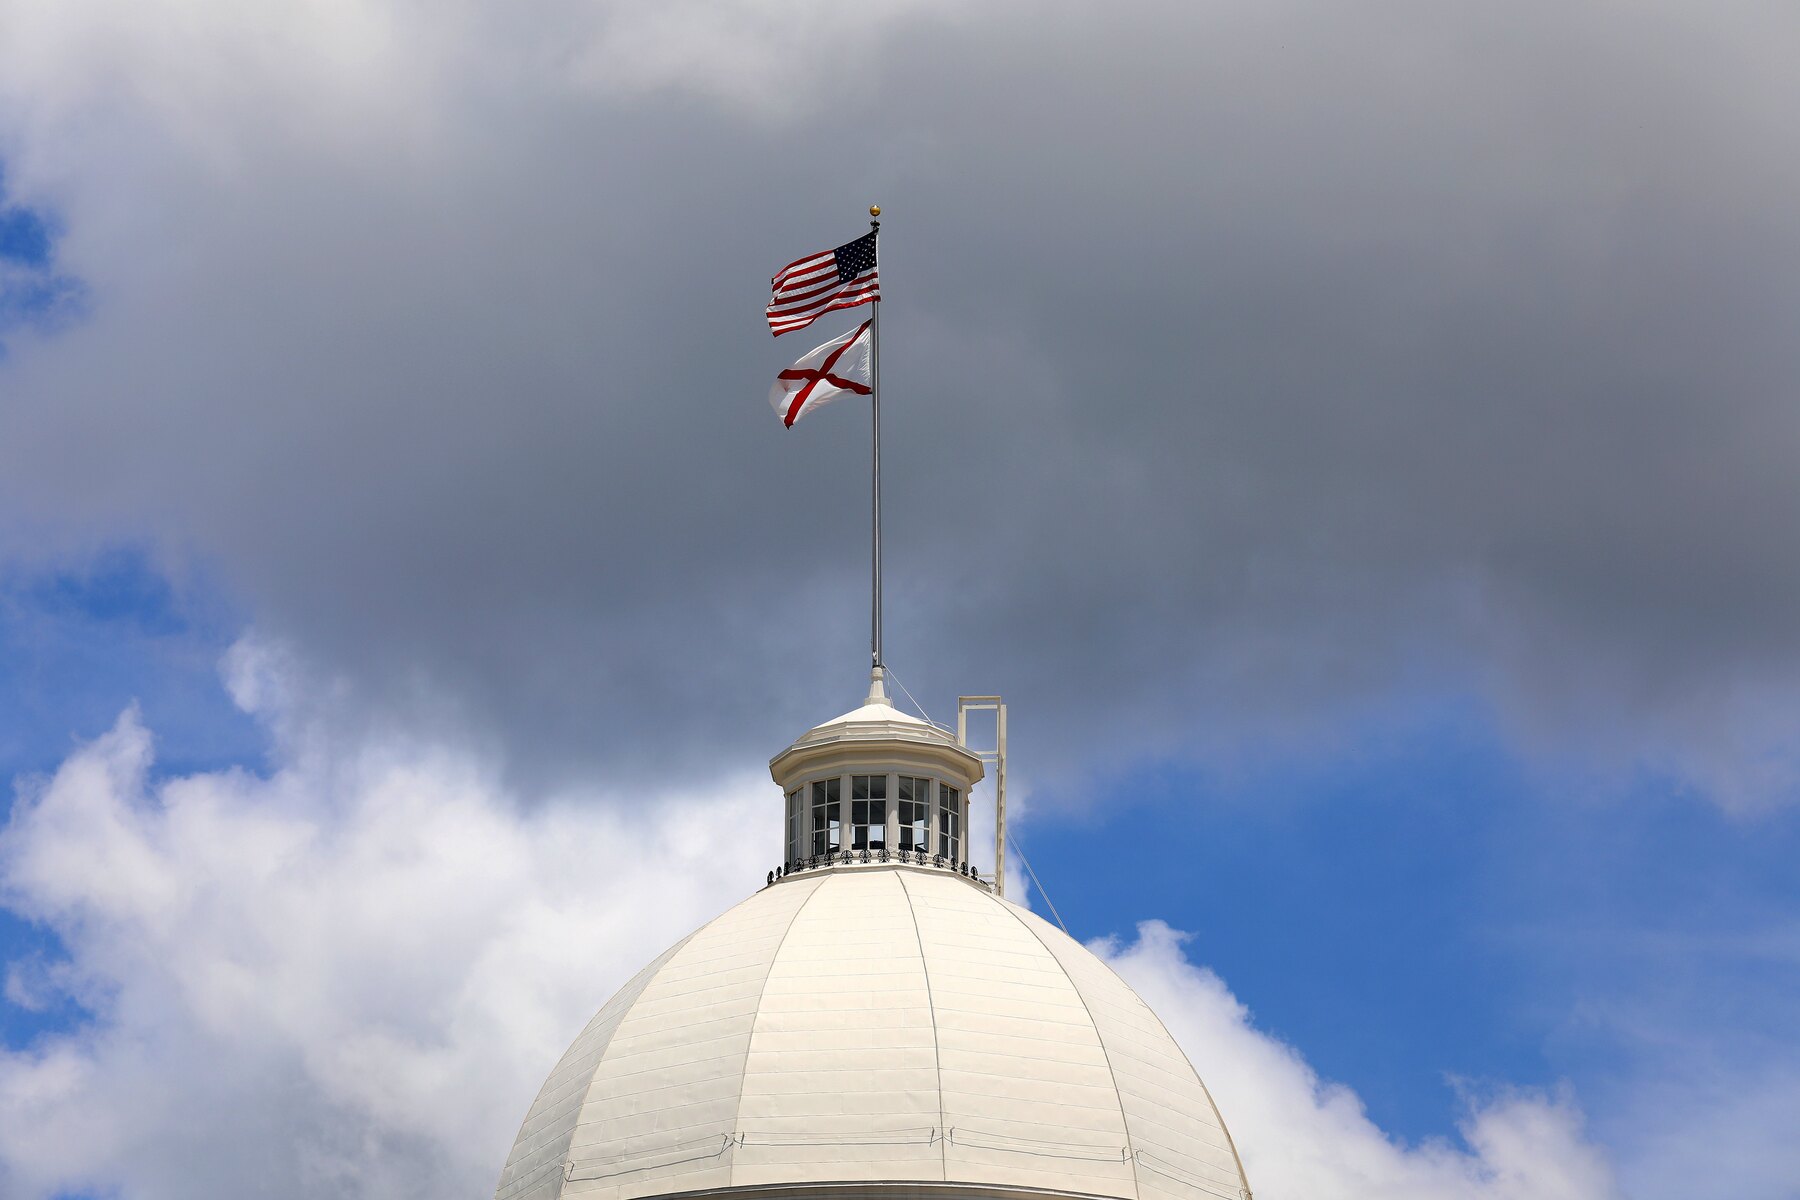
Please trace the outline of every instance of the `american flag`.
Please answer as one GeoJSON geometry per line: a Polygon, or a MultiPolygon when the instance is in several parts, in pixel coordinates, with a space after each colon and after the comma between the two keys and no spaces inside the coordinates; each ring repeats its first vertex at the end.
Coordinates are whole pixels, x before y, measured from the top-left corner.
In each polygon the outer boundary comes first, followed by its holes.
{"type": "Polygon", "coordinates": [[[877,234],[872,232],[832,250],[807,256],[782,269],[772,280],[772,296],[766,312],[771,331],[774,336],[806,327],[826,312],[854,307],[878,301],[877,234]]]}

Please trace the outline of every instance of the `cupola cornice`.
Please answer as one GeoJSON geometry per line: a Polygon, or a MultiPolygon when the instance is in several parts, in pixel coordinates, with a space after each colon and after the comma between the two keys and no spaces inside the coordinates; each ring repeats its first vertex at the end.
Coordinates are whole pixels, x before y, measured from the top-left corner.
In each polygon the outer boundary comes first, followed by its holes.
{"type": "Polygon", "coordinates": [[[770,761],[771,777],[785,789],[811,775],[858,768],[917,769],[957,780],[966,790],[985,776],[982,759],[958,743],[950,732],[893,708],[886,698],[879,667],[873,675],[870,695],[862,706],[812,728],[770,761]]]}

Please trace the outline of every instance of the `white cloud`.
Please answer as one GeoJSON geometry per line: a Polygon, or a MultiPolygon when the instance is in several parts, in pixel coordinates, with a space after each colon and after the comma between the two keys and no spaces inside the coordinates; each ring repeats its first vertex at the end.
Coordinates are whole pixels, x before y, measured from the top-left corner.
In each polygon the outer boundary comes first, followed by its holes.
{"type": "MultiPolygon", "coordinates": [[[[463,0],[429,4],[411,0],[370,0],[252,9],[218,0],[179,4],[112,0],[73,6],[26,4],[0,1],[0,88],[27,129],[53,124],[93,132],[96,115],[114,121],[128,110],[217,166],[247,165],[242,142],[272,135],[339,151],[387,133],[456,138],[452,109],[498,80],[632,99],[650,93],[698,95],[735,111],[787,117],[842,89],[865,85],[880,36],[914,25],[954,21],[965,9],[947,0],[910,0],[878,6],[846,5],[829,0],[663,0],[654,4],[606,4],[559,0],[526,10],[463,0]]],[[[69,160],[34,137],[26,145],[52,164],[69,160]]]]}
{"type": "Polygon", "coordinates": [[[1712,1190],[1748,1200],[1790,1200],[1800,1179],[1800,1146],[1794,1137],[1795,1115],[1800,1112],[1800,1069],[1791,1040],[1765,1047],[1759,1058],[1747,1058],[1716,1046],[1705,1047],[1705,1056],[1683,1057],[1632,1082],[1603,1127],[1615,1136],[1620,1150],[1621,1174],[1630,1195],[1641,1200],[1675,1199],[1712,1190]]]}
{"type": "Polygon", "coordinates": [[[0,886],[9,907],[54,929],[70,956],[66,970],[30,975],[34,1000],[55,980],[93,1014],[82,1029],[0,1057],[0,1193],[30,1198],[73,1187],[119,1188],[126,1197],[478,1194],[492,1183],[526,1103],[564,1045],[610,989],[653,955],[757,886],[766,864],[751,830],[773,827],[765,793],[747,777],[724,781],[715,792],[563,795],[522,816],[481,765],[459,750],[344,746],[337,761],[281,766],[266,778],[238,770],[155,779],[150,732],[128,711],[112,731],[74,753],[50,778],[25,787],[0,844],[0,886]]]}
{"type": "MultiPolygon", "coordinates": [[[[275,768],[266,777],[237,769],[158,779],[151,736],[135,711],[23,791],[0,841],[0,893],[9,907],[52,928],[68,952],[67,963],[22,967],[11,990],[41,1006],[63,991],[92,1013],[81,1027],[0,1056],[0,1183],[9,1197],[36,1198],[70,1188],[116,1189],[127,1200],[223,1195],[402,1197],[485,1192],[528,1101],[569,1038],[613,986],[663,948],[755,887],[765,866],[758,832],[776,830],[768,785],[752,775],[638,796],[591,790],[519,808],[479,757],[454,747],[392,742],[367,729],[359,740],[301,715],[325,710],[291,656],[250,642],[227,661],[233,692],[279,730],[275,768]]],[[[1263,1198],[1355,1196],[1586,1199],[1610,1195],[1608,1170],[1569,1099],[1506,1094],[1472,1109],[1463,1131],[1470,1148],[1397,1146],[1369,1122],[1352,1093],[1320,1082],[1296,1051],[1256,1031],[1219,979],[1182,957],[1179,935],[1150,922],[1133,945],[1102,947],[1165,1017],[1213,1084],[1263,1198]]]]}
{"type": "Polygon", "coordinates": [[[1141,923],[1135,943],[1105,942],[1096,947],[1159,1014],[1201,1072],[1238,1144],[1252,1188],[1264,1200],[1347,1200],[1378,1196],[1395,1200],[1591,1200],[1618,1195],[1605,1153],[1584,1135],[1584,1118],[1569,1096],[1504,1091],[1484,1101],[1472,1101],[1460,1128],[1466,1148],[1434,1140],[1410,1148],[1389,1137],[1369,1119],[1358,1097],[1348,1088],[1322,1080],[1295,1049],[1255,1029],[1247,1010],[1216,975],[1184,957],[1183,936],[1158,920],[1141,923]]]}
{"type": "Polygon", "coordinates": [[[667,0],[659,4],[612,7],[600,32],[574,61],[576,77],[615,93],[663,89],[699,93],[729,104],[748,104],[766,112],[785,116],[806,109],[820,94],[866,86],[869,58],[876,53],[879,35],[929,17],[948,20],[968,9],[949,0],[913,0],[881,5],[845,5],[835,0],[792,0],[774,5],[762,0],[667,0]]]}

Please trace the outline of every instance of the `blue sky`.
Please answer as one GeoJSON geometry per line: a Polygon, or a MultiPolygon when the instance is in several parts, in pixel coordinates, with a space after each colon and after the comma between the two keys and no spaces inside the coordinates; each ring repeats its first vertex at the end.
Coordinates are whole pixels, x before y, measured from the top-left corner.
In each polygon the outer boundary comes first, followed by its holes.
{"type": "Polygon", "coordinates": [[[31,266],[43,266],[49,261],[51,237],[42,217],[28,208],[17,206],[9,206],[0,210],[0,255],[12,261],[31,266]]]}
{"type": "MultiPolygon", "coordinates": [[[[266,739],[221,689],[218,664],[233,631],[218,613],[204,614],[182,600],[141,554],[114,548],[73,570],[12,570],[0,584],[0,704],[0,771],[16,785],[54,771],[76,745],[110,728],[122,710],[135,704],[161,733],[164,765],[174,774],[237,765],[255,770],[266,739]]],[[[85,1018],[80,1006],[63,995],[37,1011],[14,1003],[0,1004],[0,1032],[6,1046],[16,1049],[70,1028],[85,1018]]],[[[55,961],[62,957],[55,933],[0,906],[0,961],[55,961]]]]}
{"type": "Polygon", "coordinates": [[[224,601],[200,587],[179,594],[140,553],[115,548],[71,570],[40,569],[9,572],[0,595],[0,669],[11,683],[0,703],[0,754],[9,776],[54,770],[75,743],[108,729],[124,707],[136,703],[163,738],[163,766],[173,774],[237,763],[255,768],[264,739],[253,723],[233,705],[220,684],[218,661],[239,629],[224,601]]]}
{"type": "Polygon", "coordinates": [[[1411,1138],[1450,1134],[1458,1082],[1480,1089],[1507,1082],[1548,1086],[1563,1078],[1598,1096],[1625,1087],[1659,1055],[1615,1011],[1641,1000],[1675,1028],[1736,1054],[1757,1040],[1790,1046],[1800,1029],[1791,1001],[1799,968],[1791,956],[1746,946],[1757,934],[1784,937],[1800,893],[1791,865],[1800,831],[1791,815],[1732,818],[1653,782],[1600,798],[1524,769],[1469,707],[1451,701],[1413,723],[1374,733],[1355,758],[1263,764],[1226,783],[1151,765],[1096,798],[1105,821],[1033,822],[1026,831],[1033,861],[1077,936],[1100,937],[1155,914],[1194,932],[1193,954],[1218,969],[1266,1026],[1305,1050],[1319,1071],[1352,1084],[1384,1127],[1411,1138]],[[1136,828],[1152,833],[1152,842],[1133,854],[1122,845],[1136,828]]]}
{"type": "Polygon", "coordinates": [[[1800,190],[1790,159],[1795,16],[1650,0],[1625,27],[1606,5],[1535,0],[1475,11],[1417,2],[1386,11],[1140,0],[1107,6],[767,3],[465,5],[450,15],[371,1],[269,10],[104,0],[49,9],[0,38],[0,770],[16,798],[0,837],[0,1194],[152,1199],[271,1186],[276,1196],[479,1193],[554,1052],[617,981],[760,881],[776,831],[767,755],[862,694],[868,428],[851,404],[784,431],[762,401],[769,379],[807,347],[771,341],[760,315],[775,266],[854,235],[882,202],[888,658],[937,716],[958,692],[1002,692],[1011,704],[1019,840],[1076,936],[1100,940],[1214,1064],[1271,1181],[1258,1196],[1666,1197],[1704,1173],[1746,1200],[1786,1200],[1800,1162],[1778,1117],[1800,1105],[1800,682],[1798,341],[1800,190]],[[817,77],[773,69],[804,53],[817,77]]]}
{"type": "Polygon", "coordinates": [[[69,318],[78,312],[84,296],[79,280],[57,271],[54,254],[57,230],[55,220],[40,209],[8,200],[4,163],[0,161],[0,269],[0,353],[4,350],[6,332],[17,326],[43,325],[69,318]]]}

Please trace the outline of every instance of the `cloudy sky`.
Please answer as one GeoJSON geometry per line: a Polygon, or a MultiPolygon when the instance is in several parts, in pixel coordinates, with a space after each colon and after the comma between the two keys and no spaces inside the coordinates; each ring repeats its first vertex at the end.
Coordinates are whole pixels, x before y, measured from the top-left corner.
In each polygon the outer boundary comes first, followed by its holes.
{"type": "Polygon", "coordinates": [[[883,221],[888,660],[937,719],[965,692],[1003,692],[1012,707],[1013,826],[1051,900],[1164,1014],[1217,1094],[1260,1197],[1793,1197],[1800,1088],[1800,341],[1800,12],[1785,3],[1424,3],[711,0],[358,0],[249,6],[217,0],[0,0],[0,772],[12,785],[0,846],[0,1196],[10,1199],[487,1195],[534,1089],[586,1017],[645,960],[758,886],[780,839],[767,757],[860,697],[867,654],[867,415],[845,401],[785,432],[763,399],[774,373],[849,317],[771,343],[761,313],[773,269],[883,221]]]}

